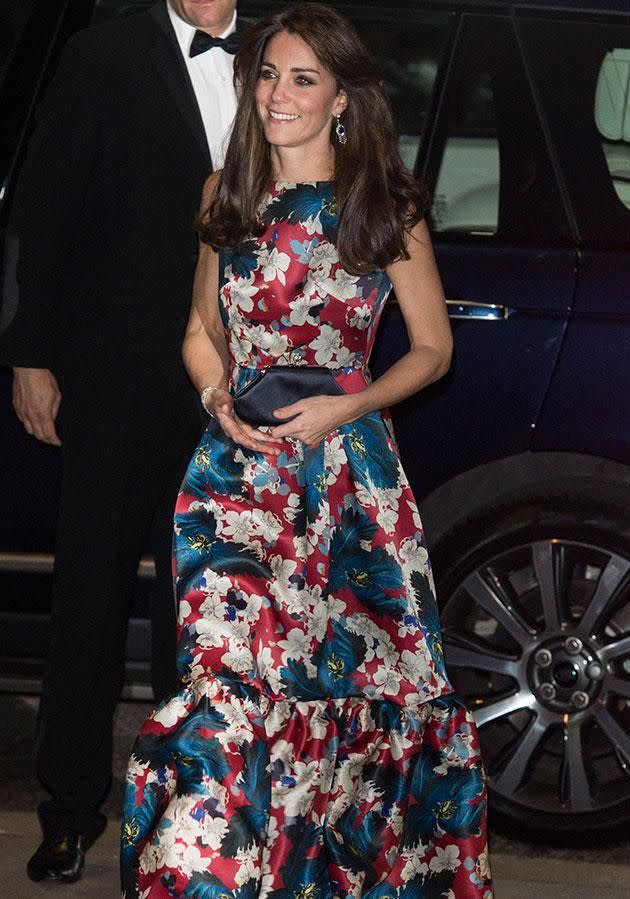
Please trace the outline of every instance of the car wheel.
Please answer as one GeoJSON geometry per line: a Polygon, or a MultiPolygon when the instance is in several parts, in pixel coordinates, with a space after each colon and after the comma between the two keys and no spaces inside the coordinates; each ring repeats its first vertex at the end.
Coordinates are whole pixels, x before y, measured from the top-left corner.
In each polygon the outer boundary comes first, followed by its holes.
{"type": "Polygon", "coordinates": [[[589,840],[596,836],[619,835],[630,819],[630,513],[627,487],[603,485],[590,491],[522,498],[501,509],[487,509],[443,543],[436,566],[447,666],[453,685],[475,713],[488,774],[491,820],[497,829],[558,843],[589,840]]]}

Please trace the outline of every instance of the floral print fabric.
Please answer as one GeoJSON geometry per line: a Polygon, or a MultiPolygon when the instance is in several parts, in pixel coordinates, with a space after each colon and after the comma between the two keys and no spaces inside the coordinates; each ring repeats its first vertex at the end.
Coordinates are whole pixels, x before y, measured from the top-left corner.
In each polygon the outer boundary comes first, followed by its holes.
{"type": "MultiPolygon", "coordinates": [[[[207,899],[405,899],[412,897],[492,897],[485,834],[485,786],[473,716],[453,696],[444,668],[433,582],[420,520],[386,415],[374,412],[331,433],[316,448],[288,438],[278,458],[238,448],[211,422],[191,461],[175,510],[174,562],[179,609],[179,666],[183,690],[153,713],[141,731],[130,760],[123,827],[123,895],[207,899]]],[[[310,364],[328,366],[346,392],[360,390],[369,380],[367,366],[379,318],[391,286],[384,271],[360,277],[344,272],[336,252],[333,184],[321,182],[301,185],[275,184],[261,206],[262,235],[221,256],[220,304],[231,356],[230,385],[237,390],[267,364],[310,364]]]]}

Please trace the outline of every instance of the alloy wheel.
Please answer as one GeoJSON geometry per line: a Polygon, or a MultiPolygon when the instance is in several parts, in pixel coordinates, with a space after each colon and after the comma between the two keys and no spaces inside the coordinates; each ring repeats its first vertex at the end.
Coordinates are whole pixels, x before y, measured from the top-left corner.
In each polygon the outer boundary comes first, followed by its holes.
{"type": "Polygon", "coordinates": [[[514,816],[520,811],[569,819],[576,816],[600,819],[622,803],[630,803],[630,559],[592,543],[554,538],[511,546],[463,573],[448,595],[442,614],[446,662],[454,686],[474,711],[484,751],[491,793],[512,807],[514,816]]]}

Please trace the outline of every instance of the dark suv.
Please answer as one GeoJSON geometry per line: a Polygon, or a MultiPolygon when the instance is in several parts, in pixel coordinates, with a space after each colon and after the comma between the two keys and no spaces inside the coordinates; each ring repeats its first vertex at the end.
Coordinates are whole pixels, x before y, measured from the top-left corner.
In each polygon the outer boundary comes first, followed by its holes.
{"type": "MultiPolygon", "coordinates": [[[[485,749],[495,822],[517,825],[550,840],[604,833],[630,821],[630,17],[625,0],[573,2],[370,2],[334,4],[354,20],[381,66],[399,126],[404,159],[432,190],[431,228],[455,331],[455,360],[449,376],[395,410],[397,433],[407,470],[423,510],[441,598],[446,653],[452,680],[476,712],[485,749]]],[[[10,415],[8,375],[2,382],[0,490],[7,498],[0,522],[0,555],[6,586],[0,617],[4,683],[33,683],[45,646],[51,542],[58,478],[57,454],[28,440],[10,415]]],[[[144,4],[126,2],[49,2],[45,5],[15,0],[8,4],[15,37],[0,68],[3,140],[3,196],[9,198],[33,99],[52,66],[62,36],[88,21],[124,13],[144,4]],[[18,91],[14,54],[29,59],[18,91]]],[[[405,329],[394,299],[385,315],[374,365],[376,374],[405,350],[405,329]]],[[[138,685],[147,656],[141,596],[132,624],[129,651],[131,688],[138,685]]],[[[273,3],[240,1],[244,19],[264,14],[273,3]]]]}

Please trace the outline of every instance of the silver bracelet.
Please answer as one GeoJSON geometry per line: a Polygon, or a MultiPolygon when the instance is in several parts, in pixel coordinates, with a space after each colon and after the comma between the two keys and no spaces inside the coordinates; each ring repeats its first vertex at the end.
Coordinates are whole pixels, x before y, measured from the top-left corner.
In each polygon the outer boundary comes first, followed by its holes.
{"type": "Polygon", "coordinates": [[[212,392],[222,389],[218,386],[207,386],[202,389],[200,396],[200,400],[203,407],[207,414],[213,417],[213,414],[207,409],[206,404],[206,400],[209,394],[212,392]]]}

